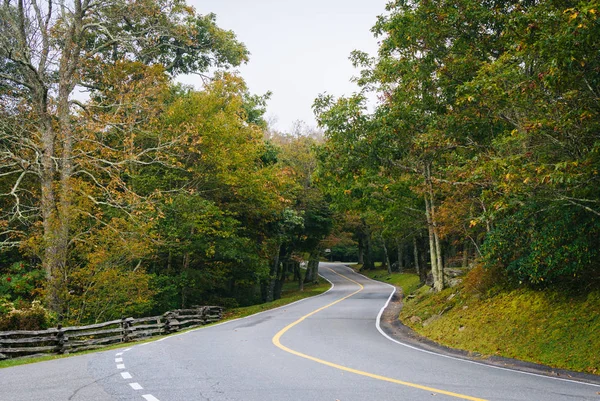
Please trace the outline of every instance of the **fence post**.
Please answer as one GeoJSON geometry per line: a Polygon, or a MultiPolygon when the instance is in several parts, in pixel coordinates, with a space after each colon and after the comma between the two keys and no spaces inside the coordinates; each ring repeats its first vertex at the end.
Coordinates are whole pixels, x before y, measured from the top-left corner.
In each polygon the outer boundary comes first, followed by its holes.
{"type": "Polygon", "coordinates": [[[122,342],[128,342],[132,341],[133,334],[135,330],[133,326],[133,320],[135,320],[131,317],[127,318],[123,317],[121,320],[122,336],[122,342]]]}
{"type": "Polygon", "coordinates": [[[206,325],[207,323],[208,307],[204,306],[198,308],[199,310],[199,311],[201,322],[202,325],[206,325]]]}
{"type": "Polygon", "coordinates": [[[67,346],[68,342],[68,338],[69,337],[65,336],[65,332],[62,327],[62,323],[57,325],[57,330],[56,334],[57,344],[56,353],[59,354],[68,354],[67,346]]]}
{"type": "Polygon", "coordinates": [[[165,334],[169,334],[178,331],[179,326],[179,322],[176,318],[177,316],[174,312],[170,311],[168,311],[163,315],[165,319],[165,323],[163,329],[165,334]]]}

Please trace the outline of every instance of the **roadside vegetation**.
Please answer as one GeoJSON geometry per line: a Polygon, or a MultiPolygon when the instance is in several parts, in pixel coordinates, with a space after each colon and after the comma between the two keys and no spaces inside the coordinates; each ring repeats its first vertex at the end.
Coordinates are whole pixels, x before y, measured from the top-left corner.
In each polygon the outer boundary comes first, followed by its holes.
{"type": "Polygon", "coordinates": [[[251,94],[241,76],[231,70],[249,61],[249,51],[233,32],[219,28],[215,14],[202,14],[181,0],[151,0],[146,2],[111,0],[99,7],[94,0],[86,7],[78,0],[67,1],[64,7],[54,7],[51,0],[7,1],[0,4],[0,251],[0,330],[45,328],[60,323],[66,326],[101,322],[125,316],[150,316],[174,309],[209,304],[233,308],[278,300],[290,276],[309,284],[316,280],[316,269],[323,241],[332,228],[332,213],[321,191],[311,180],[316,161],[314,149],[321,139],[320,134],[299,123],[289,132],[277,132],[269,128],[263,117],[270,94],[251,94]],[[201,84],[196,88],[177,84],[178,75],[196,73],[201,84]],[[300,270],[301,261],[308,261],[306,272],[300,270]]]}
{"type": "Polygon", "coordinates": [[[402,293],[405,295],[411,294],[421,286],[419,276],[413,273],[406,272],[404,273],[394,272],[390,273],[385,269],[381,269],[381,262],[375,262],[376,269],[372,270],[368,270],[362,269],[362,265],[354,263],[346,264],[350,267],[369,278],[387,283],[402,289],[402,293]]]}
{"type": "Polygon", "coordinates": [[[331,288],[331,284],[320,277],[318,282],[305,285],[303,290],[298,290],[298,284],[291,282],[284,285],[281,298],[277,300],[250,306],[233,308],[224,312],[224,320],[228,320],[246,317],[257,313],[289,304],[303,299],[321,294],[325,292],[331,288]]]}
{"type": "MultiPolygon", "coordinates": [[[[454,0],[442,3],[416,0],[391,2],[371,30],[381,43],[375,56],[356,50],[350,57],[360,72],[355,80],[361,89],[353,95],[337,98],[324,93],[313,102],[318,121],[324,130],[325,142],[320,148],[317,178],[336,212],[346,217],[343,226],[357,244],[356,256],[365,274],[389,283],[395,272],[412,269],[426,286],[407,299],[402,321],[439,343],[488,355],[503,355],[598,374],[598,295],[600,291],[600,140],[600,60],[597,56],[600,31],[600,3],[596,1],[488,1],[454,0]],[[380,272],[374,261],[382,261],[386,272],[380,272]],[[379,99],[373,107],[367,99],[379,99]]],[[[333,257],[343,260],[352,253],[341,242],[330,249],[333,257]]]]}
{"type": "MultiPolygon", "coordinates": [[[[321,294],[325,292],[331,288],[331,284],[321,278],[316,281],[305,285],[301,290],[297,282],[289,282],[284,285],[281,298],[277,300],[261,304],[244,307],[238,307],[225,310],[222,320],[215,324],[235,319],[246,317],[260,312],[284,306],[303,299],[321,294]]],[[[101,349],[81,352],[76,354],[64,355],[51,355],[38,357],[9,359],[0,361],[0,369],[9,367],[38,362],[63,358],[73,356],[105,351],[134,345],[148,342],[152,342],[167,336],[158,336],[151,339],[130,343],[112,345],[101,349]]],[[[198,330],[197,327],[189,330],[198,330]]],[[[182,330],[180,333],[188,330],[182,330]]]]}
{"type": "Polygon", "coordinates": [[[592,374],[600,374],[600,355],[589,350],[600,349],[600,338],[597,334],[600,330],[600,291],[585,293],[553,289],[542,291],[525,287],[513,288],[500,286],[492,283],[490,273],[478,268],[470,271],[460,285],[436,293],[430,286],[421,285],[417,274],[392,272],[380,269],[364,271],[359,264],[348,265],[370,278],[403,288],[403,306],[398,319],[421,335],[444,346],[467,351],[474,357],[483,359],[492,356],[501,356],[563,369],[592,374]]]}
{"type": "Polygon", "coordinates": [[[552,367],[600,375],[600,355],[592,350],[600,349],[600,339],[597,334],[600,330],[600,291],[582,294],[551,290],[542,291],[525,288],[499,290],[486,295],[469,293],[463,286],[432,293],[427,287],[417,292],[415,297],[405,301],[400,316],[401,321],[420,334],[442,345],[468,351],[483,358],[490,356],[501,356],[546,365],[552,367]]]}

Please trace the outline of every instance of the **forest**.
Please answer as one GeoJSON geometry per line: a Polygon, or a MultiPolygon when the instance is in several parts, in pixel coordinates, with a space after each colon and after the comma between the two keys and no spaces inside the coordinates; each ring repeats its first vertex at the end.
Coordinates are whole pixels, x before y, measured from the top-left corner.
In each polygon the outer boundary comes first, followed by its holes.
{"type": "Polygon", "coordinates": [[[541,290],[562,288],[584,293],[600,288],[600,40],[598,1],[499,0],[391,1],[371,30],[380,42],[376,57],[357,50],[349,57],[358,71],[359,92],[342,98],[319,94],[313,106],[321,132],[299,129],[283,134],[270,129],[264,117],[270,94],[252,94],[234,68],[249,61],[249,51],[233,32],[219,28],[215,14],[201,15],[181,0],[106,0],[101,8],[87,0],[74,0],[72,4],[7,0],[0,5],[0,329],[10,328],[11,315],[39,321],[39,325],[92,323],[128,315],[142,316],[200,304],[249,305],[280,298],[283,284],[291,275],[301,283],[315,281],[320,258],[358,262],[370,270],[378,259],[390,270],[413,269],[438,292],[450,284],[445,268],[468,267],[472,286],[525,286],[541,290]],[[200,90],[176,83],[177,75],[195,73],[205,82],[200,90]],[[308,261],[306,271],[300,269],[300,261],[308,261]]]}
{"type": "Polygon", "coordinates": [[[382,249],[384,265],[398,269],[409,267],[416,269],[424,280],[430,268],[432,285],[438,292],[449,285],[448,267],[471,268],[470,283],[484,291],[495,285],[526,286],[540,290],[561,288],[584,294],[600,287],[600,214],[599,169],[600,131],[600,24],[598,20],[598,1],[483,1],[457,0],[440,2],[424,1],[392,1],[371,31],[381,43],[376,57],[355,50],[350,58],[360,72],[356,78],[361,90],[351,96],[337,98],[324,94],[315,99],[314,109],[327,141],[319,150],[319,169],[316,179],[331,199],[333,209],[352,214],[358,223],[359,264],[372,269],[374,247],[382,249]],[[368,98],[377,96],[377,106],[369,109],[368,98]]]}
{"type": "Polygon", "coordinates": [[[73,1],[73,8],[50,1],[40,2],[5,1],[0,8],[0,324],[4,329],[63,324],[93,323],[128,316],[143,316],[196,305],[216,304],[228,307],[253,304],[280,298],[283,283],[290,272],[299,275],[299,258],[309,260],[307,272],[302,274],[302,280],[315,281],[320,241],[330,232],[333,218],[321,191],[312,185],[315,136],[270,132],[263,117],[269,94],[250,94],[243,79],[231,69],[248,61],[249,52],[233,32],[218,27],[215,14],[201,15],[180,0],[105,1],[103,7],[86,0],[73,1]],[[200,90],[177,84],[175,78],[181,73],[195,73],[205,82],[200,90]]]}

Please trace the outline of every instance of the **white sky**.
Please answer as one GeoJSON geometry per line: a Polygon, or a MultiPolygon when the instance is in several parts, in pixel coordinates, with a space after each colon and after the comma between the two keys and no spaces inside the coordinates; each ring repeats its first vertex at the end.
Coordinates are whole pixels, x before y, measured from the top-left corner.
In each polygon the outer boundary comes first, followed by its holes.
{"type": "MultiPolygon", "coordinates": [[[[267,120],[275,120],[273,127],[281,131],[290,132],[295,120],[302,120],[310,126],[316,126],[311,106],[318,94],[326,92],[335,96],[348,95],[358,89],[349,79],[359,73],[353,68],[348,58],[351,51],[357,49],[375,55],[377,50],[377,42],[370,30],[376,21],[377,16],[384,13],[387,0],[304,0],[300,1],[284,0],[188,0],[188,4],[194,6],[199,14],[216,13],[217,24],[222,28],[234,31],[241,42],[245,43],[251,54],[249,63],[238,68],[252,93],[263,94],[270,90],[273,94],[268,105],[267,120]]],[[[199,77],[181,77],[182,82],[200,87],[199,77]]]]}

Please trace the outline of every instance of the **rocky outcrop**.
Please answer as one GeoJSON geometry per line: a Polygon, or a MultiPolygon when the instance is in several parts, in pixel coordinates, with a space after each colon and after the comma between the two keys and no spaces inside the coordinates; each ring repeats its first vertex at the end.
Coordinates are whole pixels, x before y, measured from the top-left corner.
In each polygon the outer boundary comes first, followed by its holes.
{"type": "MultiPolygon", "coordinates": [[[[444,274],[446,287],[455,287],[461,283],[463,279],[462,278],[468,271],[468,269],[460,268],[444,268],[444,274]]],[[[433,286],[433,277],[430,271],[427,276],[425,284],[429,286],[433,286]]]]}

